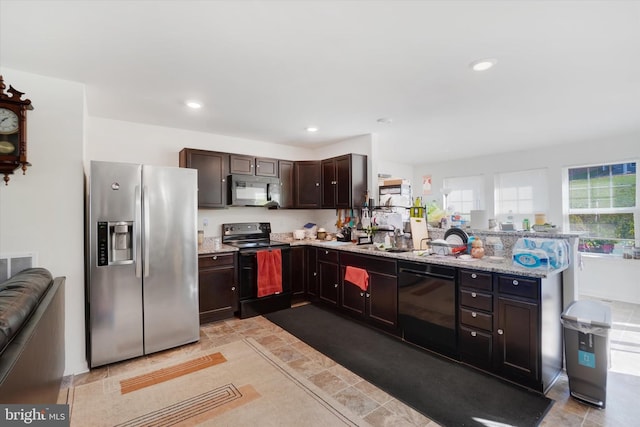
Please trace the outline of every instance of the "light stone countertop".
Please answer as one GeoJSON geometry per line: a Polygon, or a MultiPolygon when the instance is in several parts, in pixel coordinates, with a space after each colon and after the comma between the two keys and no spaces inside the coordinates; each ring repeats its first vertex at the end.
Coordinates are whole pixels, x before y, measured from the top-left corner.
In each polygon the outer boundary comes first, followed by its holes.
{"type": "Polygon", "coordinates": [[[214,254],[218,253],[233,252],[238,251],[238,248],[233,246],[222,244],[221,249],[214,249],[214,237],[206,237],[204,240],[202,245],[198,245],[198,255],[214,254]]]}
{"type": "Polygon", "coordinates": [[[302,246],[304,245],[337,250],[367,255],[377,256],[399,260],[442,265],[461,268],[466,268],[484,271],[501,273],[538,278],[545,278],[560,273],[566,269],[547,270],[545,269],[530,269],[513,265],[511,258],[506,258],[500,262],[491,262],[488,257],[471,261],[465,261],[453,256],[429,255],[416,255],[413,251],[403,252],[388,252],[377,249],[373,244],[359,245],[349,242],[328,241],[312,240],[308,239],[300,240],[294,240],[290,238],[278,240],[288,242],[292,246],[302,246]]]}
{"type": "MultiPolygon", "coordinates": [[[[272,240],[289,243],[292,247],[299,246],[311,246],[367,255],[421,263],[427,263],[492,272],[539,278],[545,278],[561,272],[566,269],[547,270],[543,269],[530,269],[514,265],[510,257],[500,262],[490,261],[488,257],[471,261],[462,260],[454,256],[428,255],[416,255],[413,251],[403,252],[387,252],[376,248],[373,244],[359,245],[350,242],[324,241],[314,239],[294,240],[290,235],[282,234],[272,234],[272,240]]],[[[203,244],[198,246],[198,255],[211,254],[239,251],[236,247],[223,244],[220,250],[213,249],[213,238],[205,238],[203,244]]]]}

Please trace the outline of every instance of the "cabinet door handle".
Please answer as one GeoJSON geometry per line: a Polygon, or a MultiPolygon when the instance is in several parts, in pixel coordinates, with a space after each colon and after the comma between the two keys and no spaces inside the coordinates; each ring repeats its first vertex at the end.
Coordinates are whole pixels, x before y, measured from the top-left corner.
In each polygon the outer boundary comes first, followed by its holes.
{"type": "Polygon", "coordinates": [[[500,335],[503,335],[504,333],[505,332],[501,329],[498,329],[497,333],[500,335]]]}
{"type": "Polygon", "coordinates": [[[222,179],[222,182],[226,182],[226,179],[222,179]]]}
{"type": "Polygon", "coordinates": [[[473,273],[472,272],[471,277],[472,279],[476,279],[477,278],[477,274],[473,273]]]}
{"type": "Polygon", "coordinates": [[[360,296],[363,297],[364,296],[364,292],[360,292],[360,296]]]}
{"type": "Polygon", "coordinates": [[[514,286],[518,286],[519,282],[518,284],[518,280],[513,280],[512,283],[514,286]]]}
{"type": "Polygon", "coordinates": [[[471,315],[474,319],[475,318],[477,317],[477,313],[476,312],[472,312],[471,315]]]}
{"type": "Polygon", "coordinates": [[[334,288],[337,288],[338,286],[337,282],[335,285],[334,283],[334,288]]]}
{"type": "Polygon", "coordinates": [[[368,293],[366,293],[366,298],[370,298],[370,294],[368,293]]]}
{"type": "Polygon", "coordinates": [[[313,272],[313,275],[314,277],[317,276],[317,272],[313,272]]]}
{"type": "Polygon", "coordinates": [[[219,258],[216,256],[212,256],[213,261],[214,260],[217,260],[219,258]]]}
{"type": "Polygon", "coordinates": [[[325,255],[328,255],[330,253],[327,251],[325,251],[325,255]]]}
{"type": "Polygon", "coordinates": [[[472,331],[471,334],[472,337],[476,337],[477,335],[476,331],[472,331]]]}
{"type": "Polygon", "coordinates": [[[318,187],[321,185],[318,183],[314,184],[318,187]]]}
{"type": "Polygon", "coordinates": [[[236,287],[234,286],[230,289],[233,291],[237,290],[236,289],[236,287]]]}
{"type": "Polygon", "coordinates": [[[476,298],[477,296],[478,295],[474,292],[472,292],[471,295],[472,298],[476,298]]]}

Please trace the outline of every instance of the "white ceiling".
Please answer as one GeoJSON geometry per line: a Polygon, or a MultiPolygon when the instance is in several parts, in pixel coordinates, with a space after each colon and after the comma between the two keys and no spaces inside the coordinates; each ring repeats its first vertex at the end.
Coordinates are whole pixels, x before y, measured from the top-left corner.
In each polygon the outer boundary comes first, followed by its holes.
{"type": "Polygon", "coordinates": [[[0,0],[0,64],[11,68],[86,84],[89,115],[308,147],[371,133],[378,135],[381,155],[389,161],[413,164],[595,139],[621,134],[640,133],[640,2],[634,1],[110,1],[0,0]],[[497,58],[498,65],[485,73],[472,72],[467,65],[479,58],[497,58]],[[200,99],[206,107],[198,111],[188,110],[182,103],[187,99],[200,99]],[[321,129],[315,134],[307,134],[305,128],[313,124],[321,129]],[[377,123],[378,118],[393,118],[393,124],[377,123]]]}

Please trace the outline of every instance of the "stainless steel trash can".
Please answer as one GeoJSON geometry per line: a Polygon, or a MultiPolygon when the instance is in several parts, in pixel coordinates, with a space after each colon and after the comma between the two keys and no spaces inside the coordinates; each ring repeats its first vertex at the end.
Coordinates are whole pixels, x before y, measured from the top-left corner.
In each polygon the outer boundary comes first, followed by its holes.
{"type": "Polygon", "coordinates": [[[611,327],[611,308],[597,301],[587,300],[580,300],[572,303],[561,315],[561,320],[564,327],[565,360],[570,392],[573,397],[601,408],[605,408],[606,400],[607,371],[610,365],[609,356],[609,331],[611,327]]]}

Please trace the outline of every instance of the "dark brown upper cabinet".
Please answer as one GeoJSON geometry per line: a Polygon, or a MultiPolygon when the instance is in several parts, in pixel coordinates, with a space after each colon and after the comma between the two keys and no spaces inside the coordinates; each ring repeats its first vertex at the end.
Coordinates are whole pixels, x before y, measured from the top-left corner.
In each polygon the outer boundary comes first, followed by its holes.
{"type": "Polygon", "coordinates": [[[320,161],[300,161],[294,163],[294,207],[299,208],[321,208],[321,165],[320,161]]]}
{"type": "Polygon", "coordinates": [[[281,198],[280,203],[280,208],[293,208],[295,203],[294,190],[294,162],[290,161],[280,160],[278,164],[280,183],[281,188],[280,193],[281,198]]]}
{"type": "Polygon", "coordinates": [[[321,208],[345,208],[358,207],[363,205],[365,201],[367,186],[367,156],[356,154],[348,154],[321,161],[321,208]]]}
{"type": "Polygon", "coordinates": [[[230,154],[229,158],[230,162],[230,166],[229,169],[231,174],[251,175],[273,177],[278,177],[278,159],[260,158],[235,154],[230,154]]]}
{"type": "Polygon", "coordinates": [[[198,175],[197,179],[198,187],[198,208],[222,208],[226,207],[227,187],[227,180],[229,160],[229,154],[225,153],[185,148],[179,152],[179,167],[198,169],[198,175]]]}

